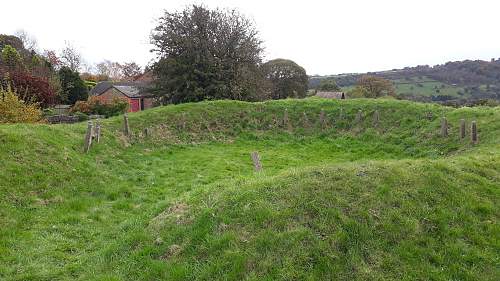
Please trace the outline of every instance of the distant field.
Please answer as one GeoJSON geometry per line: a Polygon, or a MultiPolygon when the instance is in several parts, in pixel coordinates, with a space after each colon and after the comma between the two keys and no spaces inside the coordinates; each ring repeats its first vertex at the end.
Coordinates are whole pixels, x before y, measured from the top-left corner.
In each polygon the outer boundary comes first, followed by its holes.
{"type": "Polygon", "coordinates": [[[405,94],[421,95],[430,97],[431,96],[438,96],[445,95],[459,98],[460,97],[465,97],[465,92],[463,88],[428,79],[423,81],[410,81],[404,80],[394,81],[396,91],[398,95],[405,94]]]}
{"type": "MultiPolygon", "coordinates": [[[[465,92],[464,88],[447,84],[430,79],[426,77],[414,77],[409,80],[403,79],[393,80],[397,95],[414,96],[422,96],[426,97],[439,96],[449,96],[457,98],[466,98],[471,96],[465,92]]],[[[352,86],[343,87],[342,90],[346,92],[350,91],[356,87],[354,85],[352,86]]]]}

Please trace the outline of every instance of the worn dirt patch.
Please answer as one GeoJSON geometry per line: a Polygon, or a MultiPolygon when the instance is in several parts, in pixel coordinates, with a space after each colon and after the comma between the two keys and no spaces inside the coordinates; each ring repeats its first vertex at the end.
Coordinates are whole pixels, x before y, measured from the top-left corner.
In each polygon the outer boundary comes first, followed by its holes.
{"type": "Polygon", "coordinates": [[[170,246],[164,255],[161,256],[161,259],[166,260],[168,260],[176,256],[182,252],[182,247],[178,245],[174,244],[170,246]]]}
{"type": "Polygon", "coordinates": [[[188,211],[189,207],[186,203],[176,203],[165,210],[159,214],[150,221],[149,226],[150,227],[156,230],[161,229],[166,223],[170,222],[174,222],[177,224],[185,224],[190,221],[186,215],[188,211]]]}

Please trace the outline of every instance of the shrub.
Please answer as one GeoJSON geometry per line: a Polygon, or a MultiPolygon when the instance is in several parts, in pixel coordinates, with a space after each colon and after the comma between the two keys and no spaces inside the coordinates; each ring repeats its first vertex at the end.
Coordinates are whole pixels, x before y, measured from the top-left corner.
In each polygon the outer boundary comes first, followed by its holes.
{"type": "Polygon", "coordinates": [[[25,102],[18,97],[16,93],[9,88],[6,90],[0,87],[0,123],[34,123],[39,122],[42,118],[42,112],[39,107],[38,104],[34,103],[30,104],[25,102]]]}
{"type": "Polygon", "coordinates": [[[77,101],[70,111],[72,113],[78,112],[87,114],[91,113],[92,109],[92,107],[89,101],[77,101]]]}
{"type": "Polygon", "coordinates": [[[78,121],[81,121],[79,122],[89,120],[89,116],[87,114],[80,112],[76,112],[75,111],[74,116],[77,116],[78,117],[78,121]]]}
{"type": "Polygon", "coordinates": [[[129,105],[127,101],[117,98],[114,99],[110,102],[102,102],[96,97],[92,97],[85,101],[79,101],[72,107],[71,112],[79,112],[87,114],[92,114],[103,115],[107,117],[114,116],[124,113],[127,111],[129,105]]]}
{"type": "Polygon", "coordinates": [[[122,99],[116,98],[111,101],[112,102],[106,103],[102,103],[98,100],[94,107],[95,111],[94,113],[100,115],[104,115],[107,117],[114,116],[125,113],[127,110],[129,105],[127,101],[126,101],[122,99]]]}
{"type": "Polygon", "coordinates": [[[44,117],[53,116],[53,115],[57,115],[54,109],[50,108],[44,108],[42,112],[44,117]]]}
{"type": "Polygon", "coordinates": [[[48,78],[38,77],[26,72],[16,71],[6,72],[0,69],[0,79],[4,79],[1,84],[5,87],[11,86],[22,99],[26,101],[38,102],[40,106],[44,108],[54,104],[57,100],[57,90],[48,78]]]}

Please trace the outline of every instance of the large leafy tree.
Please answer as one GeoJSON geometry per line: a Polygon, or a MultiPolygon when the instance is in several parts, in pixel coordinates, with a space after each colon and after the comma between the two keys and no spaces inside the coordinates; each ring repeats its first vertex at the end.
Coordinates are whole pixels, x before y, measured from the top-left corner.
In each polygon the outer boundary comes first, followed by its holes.
{"type": "Polygon", "coordinates": [[[371,98],[376,98],[384,96],[395,96],[396,94],[394,86],[392,82],[386,79],[379,77],[367,75],[363,75],[358,81],[355,89],[354,90],[353,95],[356,96],[371,98]]]}
{"type": "Polygon", "coordinates": [[[73,46],[68,42],[66,42],[66,46],[65,47],[61,52],[60,59],[63,65],[69,68],[74,72],[79,71],[82,65],[82,59],[81,55],[75,47],[73,46]]]}
{"type": "Polygon", "coordinates": [[[8,68],[12,69],[19,68],[21,67],[23,63],[22,58],[20,54],[15,48],[10,45],[5,45],[1,51],[1,56],[0,56],[2,64],[6,65],[8,68]]]}
{"type": "Polygon", "coordinates": [[[138,77],[142,74],[142,70],[140,66],[137,63],[133,62],[127,62],[123,64],[122,65],[122,73],[124,80],[131,81],[132,81],[138,77]]]}
{"type": "Polygon", "coordinates": [[[208,9],[203,6],[193,5],[180,12],[167,12],[158,20],[158,26],[152,31],[151,42],[155,47],[153,51],[157,53],[157,60],[153,65],[153,69],[156,79],[156,91],[161,100],[165,103],[175,103],[199,101],[207,99],[223,99],[254,100],[260,98],[259,68],[262,52],[261,42],[253,23],[235,10],[208,9]]]}
{"type": "Polygon", "coordinates": [[[84,81],[80,77],[79,73],[74,71],[68,67],[64,66],[59,70],[59,77],[61,85],[61,98],[62,102],[73,104],[81,100],[87,100],[88,96],[88,89],[84,81]]]}
{"type": "Polygon", "coordinates": [[[321,80],[317,89],[317,90],[322,91],[340,91],[341,89],[336,83],[336,81],[332,78],[327,78],[321,80]]]}
{"type": "Polygon", "coordinates": [[[271,84],[271,91],[270,98],[275,99],[281,99],[290,97],[293,98],[302,98],[306,96],[306,94],[308,83],[308,77],[304,68],[290,60],[282,59],[276,59],[267,62],[262,65],[262,70],[265,77],[271,84]]]}

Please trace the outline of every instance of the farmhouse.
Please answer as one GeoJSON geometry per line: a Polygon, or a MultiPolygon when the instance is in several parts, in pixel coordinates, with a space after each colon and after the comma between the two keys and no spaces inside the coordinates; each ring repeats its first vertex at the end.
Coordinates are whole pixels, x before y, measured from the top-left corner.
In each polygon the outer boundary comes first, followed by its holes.
{"type": "Polygon", "coordinates": [[[125,99],[129,104],[129,112],[135,112],[147,109],[153,107],[154,98],[148,89],[147,84],[139,82],[114,82],[106,81],[104,82],[99,82],[90,92],[90,96],[95,96],[104,103],[109,102],[116,98],[125,99]]]}
{"type": "Polygon", "coordinates": [[[316,93],[317,98],[318,97],[332,99],[346,99],[346,94],[343,92],[334,92],[320,91],[316,93]]]}

